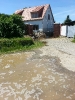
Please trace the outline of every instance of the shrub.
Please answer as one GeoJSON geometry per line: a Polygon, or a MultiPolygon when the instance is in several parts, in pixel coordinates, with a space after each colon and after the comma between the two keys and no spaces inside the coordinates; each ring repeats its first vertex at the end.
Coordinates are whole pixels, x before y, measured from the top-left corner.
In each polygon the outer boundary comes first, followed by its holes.
{"type": "Polygon", "coordinates": [[[29,46],[35,43],[33,41],[31,38],[14,38],[10,39],[4,38],[5,39],[0,39],[0,49],[7,48],[11,48],[12,46],[12,48],[25,46],[29,46]]]}
{"type": "Polygon", "coordinates": [[[0,14],[0,37],[7,38],[19,37],[23,37],[25,28],[24,22],[22,21],[22,17],[19,15],[14,15],[16,14],[10,15],[0,14]]]}
{"type": "Polygon", "coordinates": [[[35,41],[35,43],[30,37],[26,37],[24,38],[11,38],[13,39],[1,38],[0,41],[0,54],[4,53],[8,53],[9,51],[9,53],[13,52],[24,51],[29,50],[43,46],[44,46],[44,43],[43,43],[39,41],[35,41]]]}

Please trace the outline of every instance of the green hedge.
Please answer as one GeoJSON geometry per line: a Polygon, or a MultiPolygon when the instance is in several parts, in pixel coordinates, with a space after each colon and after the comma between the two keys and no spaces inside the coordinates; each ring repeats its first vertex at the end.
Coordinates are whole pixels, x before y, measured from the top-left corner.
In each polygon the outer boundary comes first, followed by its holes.
{"type": "Polygon", "coordinates": [[[19,37],[23,37],[25,32],[25,26],[23,20],[22,22],[22,17],[19,15],[14,14],[12,15],[0,14],[0,37],[4,38],[8,38],[19,37]]]}
{"type": "Polygon", "coordinates": [[[31,38],[14,38],[10,39],[4,38],[2,39],[0,39],[0,49],[7,48],[11,48],[11,47],[15,48],[16,47],[29,46],[35,43],[33,41],[31,38]]]}

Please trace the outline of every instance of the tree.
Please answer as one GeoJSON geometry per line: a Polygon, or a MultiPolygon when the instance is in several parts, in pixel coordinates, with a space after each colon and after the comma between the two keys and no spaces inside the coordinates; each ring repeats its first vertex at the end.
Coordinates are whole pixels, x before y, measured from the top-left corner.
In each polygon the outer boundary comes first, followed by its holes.
{"type": "Polygon", "coordinates": [[[63,24],[68,25],[72,22],[72,21],[69,16],[68,14],[67,17],[64,22],[63,24]]]}

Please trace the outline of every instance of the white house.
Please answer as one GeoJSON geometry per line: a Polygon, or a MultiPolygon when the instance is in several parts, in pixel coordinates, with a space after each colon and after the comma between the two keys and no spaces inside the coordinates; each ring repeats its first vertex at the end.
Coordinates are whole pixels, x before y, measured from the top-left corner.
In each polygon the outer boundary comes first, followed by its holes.
{"type": "Polygon", "coordinates": [[[33,30],[36,30],[34,29],[38,30],[42,31],[40,30],[44,31],[42,32],[53,31],[54,18],[53,15],[51,8],[49,4],[45,4],[47,5],[35,6],[37,7],[32,7],[21,9],[16,11],[15,14],[19,14],[23,16],[23,20],[25,24],[28,24],[33,25],[33,30]]]}

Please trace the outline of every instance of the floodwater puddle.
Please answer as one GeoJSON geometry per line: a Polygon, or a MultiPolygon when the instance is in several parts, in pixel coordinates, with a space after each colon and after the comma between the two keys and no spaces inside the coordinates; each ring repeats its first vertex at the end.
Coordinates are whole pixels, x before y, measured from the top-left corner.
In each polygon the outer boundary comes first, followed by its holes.
{"type": "Polygon", "coordinates": [[[46,56],[38,57],[33,57],[34,54],[36,56],[34,52],[24,52],[26,53],[21,53],[11,54],[1,55],[0,58],[0,100],[75,100],[75,73],[68,70],[61,66],[61,65],[58,58],[54,57],[44,57],[46,56]]]}

